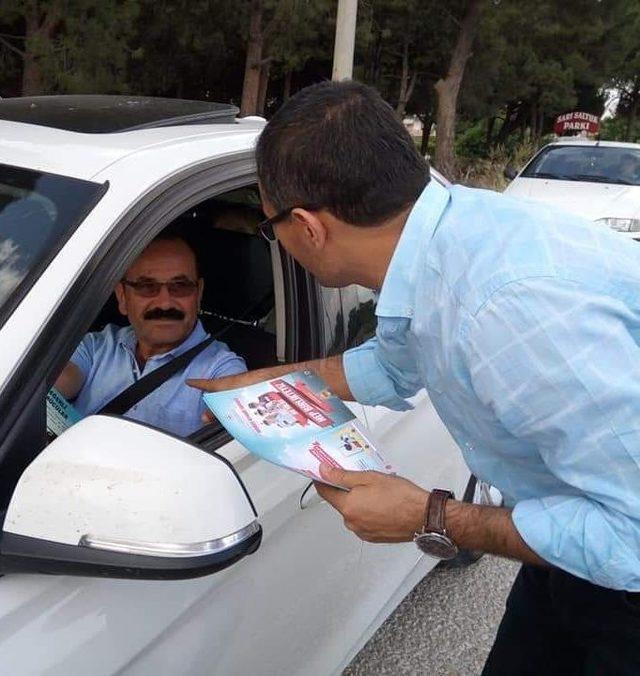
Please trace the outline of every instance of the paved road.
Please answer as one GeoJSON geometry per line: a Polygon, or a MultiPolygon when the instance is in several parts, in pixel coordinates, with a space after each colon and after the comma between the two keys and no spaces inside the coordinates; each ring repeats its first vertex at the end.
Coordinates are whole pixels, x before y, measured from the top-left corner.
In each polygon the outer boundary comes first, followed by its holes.
{"type": "Polygon", "coordinates": [[[504,602],[519,565],[505,560],[486,556],[475,565],[462,569],[438,568],[415,588],[345,670],[342,676],[356,676],[416,674],[439,676],[474,676],[480,673],[504,609],[504,602]]]}

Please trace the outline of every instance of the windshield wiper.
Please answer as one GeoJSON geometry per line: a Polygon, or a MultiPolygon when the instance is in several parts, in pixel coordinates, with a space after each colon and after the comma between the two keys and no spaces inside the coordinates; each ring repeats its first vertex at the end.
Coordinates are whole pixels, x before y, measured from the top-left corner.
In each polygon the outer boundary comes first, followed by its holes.
{"type": "Polygon", "coordinates": [[[535,178],[543,178],[555,180],[571,180],[571,178],[566,176],[551,173],[543,172],[536,172],[530,177],[535,178]]]}
{"type": "Polygon", "coordinates": [[[579,174],[574,176],[571,180],[591,182],[606,183],[613,183],[618,182],[613,179],[609,177],[598,175],[579,174]]]}

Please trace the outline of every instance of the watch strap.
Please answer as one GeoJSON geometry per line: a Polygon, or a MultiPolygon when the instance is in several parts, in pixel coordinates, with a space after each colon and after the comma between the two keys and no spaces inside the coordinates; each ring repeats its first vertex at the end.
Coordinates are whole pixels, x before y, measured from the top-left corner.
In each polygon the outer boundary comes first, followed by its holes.
{"type": "Polygon", "coordinates": [[[451,491],[439,489],[434,489],[430,492],[425,511],[425,515],[423,533],[433,532],[445,535],[445,510],[447,500],[454,497],[451,491]]]}

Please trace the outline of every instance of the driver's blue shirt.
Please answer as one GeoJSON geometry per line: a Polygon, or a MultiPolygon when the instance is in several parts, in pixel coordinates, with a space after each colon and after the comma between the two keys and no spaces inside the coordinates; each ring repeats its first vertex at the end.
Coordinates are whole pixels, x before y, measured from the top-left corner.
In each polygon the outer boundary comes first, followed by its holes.
{"type": "Polygon", "coordinates": [[[414,206],[388,269],[377,303],[377,337],[344,355],[345,374],[353,394],[360,402],[403,410],[410,407],[406,400],[424,387],[474,473],[498,487],[513,510],[513,523],[526,543],[549,563],[602,586],[640,592],[640,245],[604,227],[534,202],[520,202],[497,193],[454,186],[448,189],[432,181],[414,206]]]}
{"type": "MultiPolygon", "coordinates": [[[[102,331],[88,334],[83,338],[70,360],[79,367],[87,380],[73,404],[81,415],[89,415],[98,411],[116,396],[142,377],[187,351],[206,339],[208,335],[198,320],[192,332],[182,344],[167,353],[150,357],[141,370],[135,356],[137,339],[131,326],[123,328],[112,324],[106,326],[102,331]]],[[[203,425],[202,416],[205,408],[200,391],[189,386],[185,382],[187,378],[215,378],[238,374],[247,371],[244,360],[232,352],[223,342],[213,341],[191,361],[185,370],[171,377],[126,413],[126,417],[146,423],[181,436],[187,436],[203,425]]]]}

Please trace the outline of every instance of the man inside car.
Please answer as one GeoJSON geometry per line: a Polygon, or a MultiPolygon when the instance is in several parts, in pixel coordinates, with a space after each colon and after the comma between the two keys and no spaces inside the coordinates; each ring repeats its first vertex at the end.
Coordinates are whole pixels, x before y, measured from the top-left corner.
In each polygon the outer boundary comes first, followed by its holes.
{"type": "MultiPolygon", "coordinates": [[[[81,416],[96,413],[137,381],[195,347],[209,338],[197,316],[203,292],[203,280],[199,275],[195,253],[185,240],[177,236],[163,235],[154,240],[133,263],[115,289],[119,310],[131,323],[124,328],[110,323],[101,331],[86,334],[55,383],[59,392],[72,401],[81,416]]],[[[225,344],[215,340],[203,348],[183,369],[171,376],[123,414],[128,417],[181,436],[187,436],[202,426],[201,418],[204,408],[199,392],[185,385],[186,377],[218,378],[246,372],[245,361],[229,350],[225,344]]]]}

